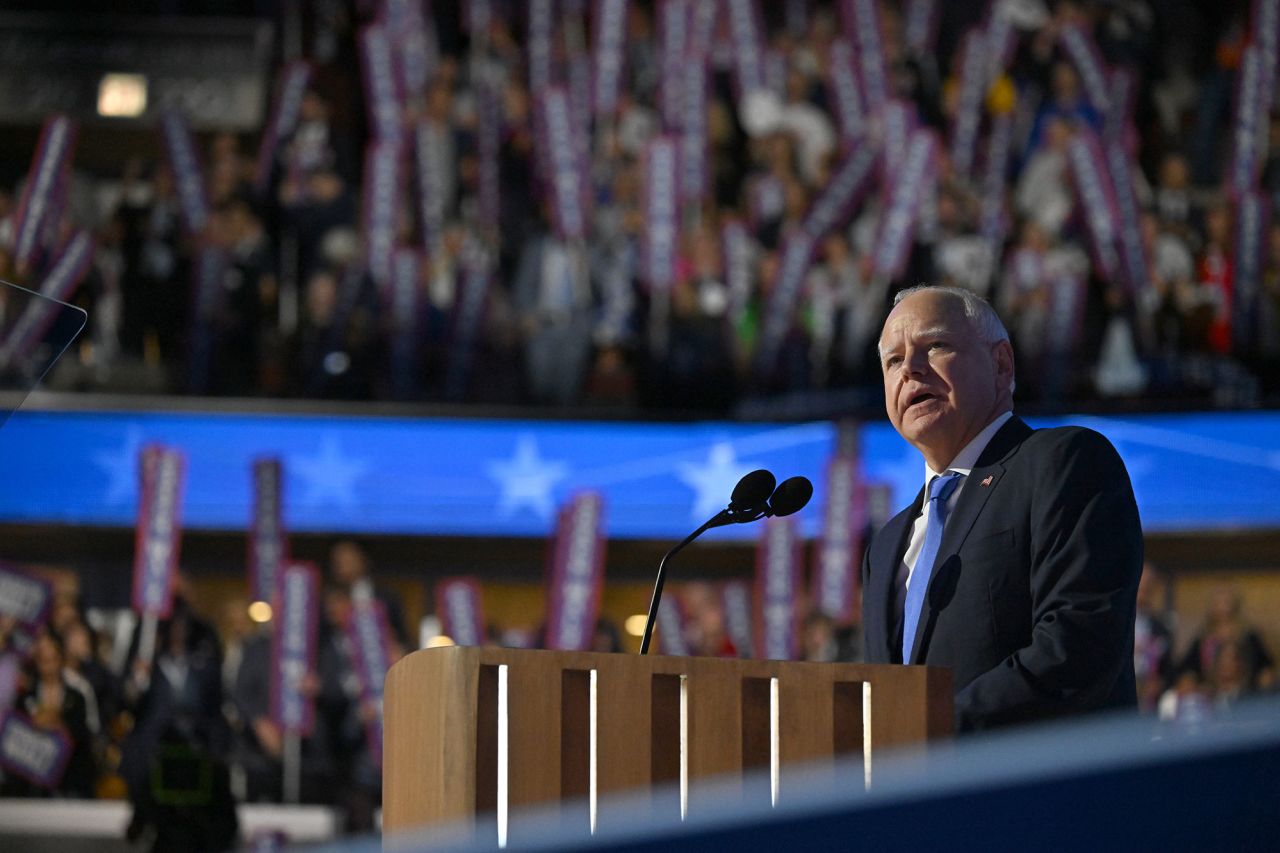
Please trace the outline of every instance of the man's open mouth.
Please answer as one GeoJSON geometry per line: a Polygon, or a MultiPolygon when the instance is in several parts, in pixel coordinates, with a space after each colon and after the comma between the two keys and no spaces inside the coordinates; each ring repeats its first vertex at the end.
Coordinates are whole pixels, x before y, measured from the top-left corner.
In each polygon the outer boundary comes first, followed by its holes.
{"type": "Polygon", "coordinates": [[[920,392],[909,399],[907,407],[908,409],[918,404],[937,399],[937,395],[930,392],[920,392]]]}

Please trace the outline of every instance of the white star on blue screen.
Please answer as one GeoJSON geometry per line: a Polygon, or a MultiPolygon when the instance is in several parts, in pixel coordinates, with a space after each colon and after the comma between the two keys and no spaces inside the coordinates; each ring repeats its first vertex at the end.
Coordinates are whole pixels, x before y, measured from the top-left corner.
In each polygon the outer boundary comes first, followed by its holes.
{"type": "Polygon", "coordinates": [[[499,486],[501,492],[498,503],[498,512],[505,517],[511,516],[518,510],[524,508],[531,510],[541,519],[550,519],[555,506],[552,492],[555,484],[566,476],[568,467],[564,462],[544,460],[540,455],[535,438],[529,434],[521,434],[517,440],[514,457],[509,460],[488,462],[486,466],[489,475],[499,486]]]}
{"type": "Polygon", "coordinates": [[[711,445],[706,461],[700,464],[683,463],[679,465],[678,478],[696,492],[690,515],[696,521],[704,521],[726,507],[734,487],[743,476],[753,470],[752,466],[738,462],[732,444],[726,440],[711,445]]]}
{"type": "Polygon", "coordinates": [[[125,439],[122,445],[114,449],[93,452],[94,463],[105,472],[108,482],[102,501],[108,505],[117,505],[136,498],[138,490],[139,472],[139,456],[143,444],[141,431],[136,425],[130,424],[125,431],[125,439]]]}
{"type": "Polygon", "coordinates": [[[366,473],[369,467],[368,462],[345,454],[335,436],[328,434],[321,439],[319,452],[312,455],[290,455],[287,460],[286,469],[288,478],[296,478],[302,482],[303,488],[299,501],[301,505],[314,507],[327,504],[349,509],[356,507],[356,484],[366,473]]]}

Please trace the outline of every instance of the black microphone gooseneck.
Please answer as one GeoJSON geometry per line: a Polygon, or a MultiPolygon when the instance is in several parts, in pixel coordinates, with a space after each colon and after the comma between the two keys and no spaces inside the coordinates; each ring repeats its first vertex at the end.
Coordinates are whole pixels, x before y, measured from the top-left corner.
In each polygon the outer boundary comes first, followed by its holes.
{"type": "Polygon", "coordinates": [[[710,519],[665,554],[660,562],[639,652],[647,655],[650,644],[664,585],[667,562],[672,557],[707,530],[728,524],[752,521],[764,516],[768,511],[769,496],[774,493],[776,479],[772,473],[762,468],[744,476],[735,487],[728,507],[710,519]]]}

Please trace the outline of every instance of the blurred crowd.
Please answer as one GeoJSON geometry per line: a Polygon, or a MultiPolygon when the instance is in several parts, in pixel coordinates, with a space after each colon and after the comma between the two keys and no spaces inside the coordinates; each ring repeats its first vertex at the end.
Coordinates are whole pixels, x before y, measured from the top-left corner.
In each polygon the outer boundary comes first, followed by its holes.
{"type": "MultiPolygon", "coordinates": [[[[122,631],[85,610],[73,589],[61,589],[16,683],[11,707],[23,712],[41,729],[58,732],[70,743],[70,760],[52,791],[14,775],[0,776],[0,796],[128,798],[134,808],[129,837],[151,842],[153,849],[225,849],[236,835],[236,802],[282,802],[285,795],[283,763],[288,740],[272,712],[272,634],[269,623],[253,622],[247,600],[232,597],[197,611],[188,583],[180,579],[172,616],[159,622],[152,654],[140,653],[141,625],[122,631]]],[[[339,808],[351,831],[372,829],[381,794],[380,756],[371,748],[382,707],[360,692],[346,626],[356,601],[377,600],[388,615],[391,663],[419,645],[423,635],[407,624],[397,595],[376,581],[368,550],[351,539],[333,544],[323,585],[319,640],[314,669],[303,680],[303,690],[315,703],[315,728],[299,742],[299,800],[339,808]]],[[[1260,633],[1245,612],[1238,589],[1223,587],[1213,592],[1201,624],[1182,623],[1171,603],[1170,577],[1148,564],[1142,579],[1134,650],[1141,711],[1170,720],[1201,722],[1227,713],[1240,698],[1277,689],[1277,665],[1260,633]]],[[[674,586],[667,594],[680,605],[683,644],[688,654],[717,657],[751,656],[740,626],[734,626],[720,583],[692,581],[674,586]]],[[[796,658],[810,661],[861,661],[859,624],[810,611],[796,623],[796,658]]],[[[537,626],[486,626],[491,643],[520,647],[539,645],[537,626]]],[[[591,651],[620,652],[626,648],[619,626],[601,617],[591,642],[591,651]]],[[[11,646],[13,623],[0,624],[0,654],[11,646]]],[[[659,634],[660,651],[672,649],[659,634]]]]}
{"type": "MultiPolygon", "coordinates": [[[[1263,273],[1247,341],[1233,320],[1236,201],[1222,189],[1232,135],[1232,90],[1250,28],[1248,2],[1172,3],[1159,15],[1152,0],[1000,0],[992,5],[1017,31],[1016,49],[981,100],[984,123],[1009,116],[1013,135],[993,218],[979,180],[952,167],[948,154],[960,96],[959,37],[986,21],[987,2],[946,3],[936,46],[923,54],[909,46],[900,4],[879,4],[889,92],[942,138],[937,187],[923,199],[905,268],[890,281],[873,274],[871,258],[891,185],[877,186],[849,223],[820,239],[776,359],[763,365],[756,357],[784,245],[844,156],[829,79],[830,45],[843,31],[835,2],[760,3],[768,88],[747,98],[736,92],[724,13],[708,61],[712,80],[707,106],[708,192],[680,210],[675,282],[660,300],[642,281],[646,143],[668,128],[659,100],[663,61],[658,3],[628,4],[621,88],[615,113],[590,125],[589,222],[585,241],[558,237],[540,179],[526,47],[526,3],[496,2],[482,31],[466,20],[467,4],[436,3],[426,29],[435,48],[424,94],[400,102],[399,122],[435,133],[437,236],[424,247],[412,156],[406,158],[395,240],[420,252],[415,285],[419,306],[407,329],[367,274],[361,199],[367,126],[355,36],[380,7],[374,3],[306,3],[302,57],[314,68],[296,128],[279,144],[266,186],[253,186],[257,139],[224,131],[199,135],[211,220],[199,236],[183,233],[173,175],[165,159],[121,154],[118,175],[76,174],[67,213],[99,238],[94,268],[76,299],[91,310],[88,337],[57,381],[65,387],[252,396],[463,401],[729,412],[746,399],[874,400],[879,371],[874,342],[895,290],[924,281],[968,286],[997,304],[1014,338],[1022,400],[1075,403],[1102,398],[1183,399],[1226,405],[1252,404],[1280,388],[1280,220],[1262,239],[1263,273]],[[1105,123],[1059,37],[1075,24],[1091,34],[1109,68],[1135,80],[1135,181],[1149,280],[1135,290],[1103,275],[1092,255],[1066,152],[1074,135],[1105,123]],[[497,231],[481,222],[478,105],[480,84],[497,93],[500,129],[497,231]],[[491,276],[476,335],[459,342],[464,275],[475,252],[489,258],[491,276]],[[1051,297],[1064,277],[1083,282],[1084,299],[1054,370],[1045,370],[1047,342],[1059,339],[1051,297]],[[198,248],[212,244],[227,250],[215,312],[192,312],[198,248]],[[748,225],[748,274],[740,279],[727,271],[722,235],[730,222],[748,225]],[[212,341],[209,359],[194,370],[191,355],[196,332],[212,341]]],[[[588,47],[593,4],[556,4],[552,68],[566,75],[588,47]]],[[[1280,188],[1280,119],[1268,115],[1261,189],[1270,199],[1280,188]]],[[[0,220],[13,212],[22,182],[0,196],[0,220]]],[[[0,249],[0,277],[14,274],[0,249]]]]}
{"type": "MultiPolygon", "coordinates": [[[[253,620],[247,599],[224,600],[208,614],[195,609],[189,585],[180,575],[171,616],[158,622],[151,653],[141,651],[144,628],[137,619],[129,619],[124,632],[102,612],[87,612],[73,589],[59,589],[47,623],[37,637],[16,682],[12,704],[42,729],[60,733],[70,744],[69,759],[54,789],[0,770],[0,796],[127,798],[134,808],[128,838],[148,842],[153,850],[224,850],[234,846],[237,829],[235,802],[283,802],[282,760],[287,738],[272,715],[272,623],[253,620]]],[[[381,706],[360,692],[347,627],[354,601],[372,599],[382,603],[390,631],[388,655],[392,663],[417,642],[406,633],[401,603],[384,589],[374,587],[366,550],[355,541],[341,540],[333,545],[323,591],[315,669],[304,679],[303,690],[315,704],[314,731],[300,740],[299,800],[339,807],[351,831],[371,830],[380,800],[381,757],[370,752],[370,724],[380,720],[381,706]]],[[[0,654],[14,647],[13,622],[0,624],[0,654]]]]}

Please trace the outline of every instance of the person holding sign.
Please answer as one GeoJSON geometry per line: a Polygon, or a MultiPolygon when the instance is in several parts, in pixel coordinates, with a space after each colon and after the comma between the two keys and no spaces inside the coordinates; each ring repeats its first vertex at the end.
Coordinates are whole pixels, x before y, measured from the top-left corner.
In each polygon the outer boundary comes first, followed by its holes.
{"type": "MultiPolygon", "coordinates": [[[[86,697],[69,683],[64,673],[65,651],[62,638],[47,629],[35,638],[31,659],[32,672],[29,686],[18,698],[16,707],[26,714],[37,728],[54,733],[69,744],[69,756],[60,777],[41,780],[53,793],[84,798],[93,797],[97,771],[92,749],[92,738],[86,697]]],[[[30,794],[32,790],[28,782],[15,778],[9,781],[7,794],[21,793],[30,794]]]]}
{"type": "Polygon", "coordinates": [[[901,292],[879,339],[887,411],[894,428],[925,457],[925,483],[915,500],[874,535],[862,567],[866,662],[940,665],[952,669],[957,731],[964,732],[1112,708],[1137,707],[1133,655],[1137,588],[1143,560],[1142,530],[1130,480],[1120,456],[1102,435],[1079,427],[1033,430],[1013,413],[1014,361],[1006,330],[989,304],[963,289],[926,286],[901,292]]]}

